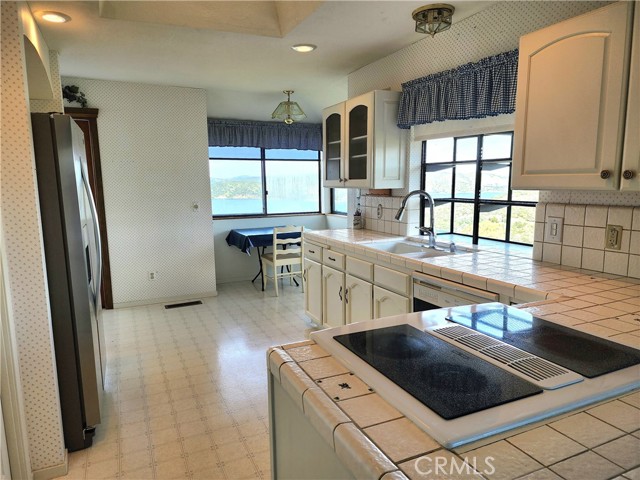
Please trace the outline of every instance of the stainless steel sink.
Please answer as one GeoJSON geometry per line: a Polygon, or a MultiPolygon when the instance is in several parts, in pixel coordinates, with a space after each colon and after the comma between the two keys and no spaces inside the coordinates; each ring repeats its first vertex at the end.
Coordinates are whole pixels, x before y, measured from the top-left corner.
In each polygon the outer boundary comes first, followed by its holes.
{"type": "Polygon", "coordinates": [[[369,243],[364,245],[364,246],[381,251],[414,258],[426,258],[456,254],[453,252],[438,248],[431,248],[422,243],[406,239],[399,239],[397,240],[388,240],[369,243]]]}

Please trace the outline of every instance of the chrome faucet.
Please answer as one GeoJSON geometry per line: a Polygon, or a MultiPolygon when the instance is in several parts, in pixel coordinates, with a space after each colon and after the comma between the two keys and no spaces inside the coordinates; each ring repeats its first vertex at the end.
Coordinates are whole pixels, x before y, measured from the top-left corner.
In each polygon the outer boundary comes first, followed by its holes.
{"type": "Polygon", "coordinates": [[[408,199],[413,196],[418,195],[427,199],[429,203],[430,213],[430,226],[426,228],[423,224],[419,228],[420,232],[428,235],[429,239],[429,243],[428,244],[430,248],[435,248],[436,244],[436,239],[434,215],[434,203],[433,199],[429,193],[423,190],[414,190],[407,194],[403,199],[400,207],[395,216],[395,219],[399,221],[403,214],[408,199]]]}

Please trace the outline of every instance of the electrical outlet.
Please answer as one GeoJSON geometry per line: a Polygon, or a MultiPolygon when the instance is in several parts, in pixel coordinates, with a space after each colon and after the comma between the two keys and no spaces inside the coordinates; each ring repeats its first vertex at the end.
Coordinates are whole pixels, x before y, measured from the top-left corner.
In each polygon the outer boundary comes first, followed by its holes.
{"type": "Polygon", "coordinates": [[[621,250],[621,243],[623,227],[616,225],[607,225],[605,232],[605,248],[610,249],[621,250]]]}
{"type": "Polygon", "coordinates": [[[148,274],[148,280],[150,280],[151,281],[156,279],[157,277],[157,271],[149,271],[148,274]]]}
{"type": "Polygon", "coordinates": [[[547,221],[545,226],[544,241],[550,243],[562,243],[563,225],[563,217],[547,217],[547,221]]]}

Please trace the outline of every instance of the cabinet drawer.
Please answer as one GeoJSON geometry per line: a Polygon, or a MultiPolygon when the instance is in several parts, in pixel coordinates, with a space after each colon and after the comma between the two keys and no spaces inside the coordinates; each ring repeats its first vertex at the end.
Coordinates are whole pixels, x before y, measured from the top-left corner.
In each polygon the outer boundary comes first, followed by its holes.
{"type": "Polygon", "coordinates": [[[322,258],[323,247],[317,245],[309,242],[304,242],[304,256],[309,259],[319,262],[322,262],[322,258]]]}
{"type": "Polygon", "coordinates": [[[351,257],[346,257],[346,272],[354,276],[368,281],[373,283],[373,263],[368,262],[351,257]]]}
{"type": "Polygon", "coordinates": [[[409,275],[377,265],[374,265],[374,278],[375,284],[395,292],[408,296],[410,295],[410,287],[411,279],[409,275]]]}
{"type": "Polygon", "coordinates": [[[340,270],[344,270],[345,262],[345,255],[337,252],[326,249],[323,249],[323,264],[340,270]]]}

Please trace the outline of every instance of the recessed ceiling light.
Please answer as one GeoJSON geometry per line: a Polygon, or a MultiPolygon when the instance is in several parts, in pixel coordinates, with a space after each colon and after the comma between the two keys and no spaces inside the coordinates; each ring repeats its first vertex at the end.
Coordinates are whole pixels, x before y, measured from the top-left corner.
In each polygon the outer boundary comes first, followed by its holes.
{"type": "Polygon", "coordinates": [[[301,53],[307,53],[312,51],[316,49],[317,47],[316,45],[310,44],[297,44],[290,47],[294,50],[301,53]]]}
{"type": "Polygon", "coordinates": [[[65,14],[59,12],[51,11],[46,11],[41,13],[41,18],[49,22],[56,23],[65,23],[71,21],[71,17],[65,14]]]}

